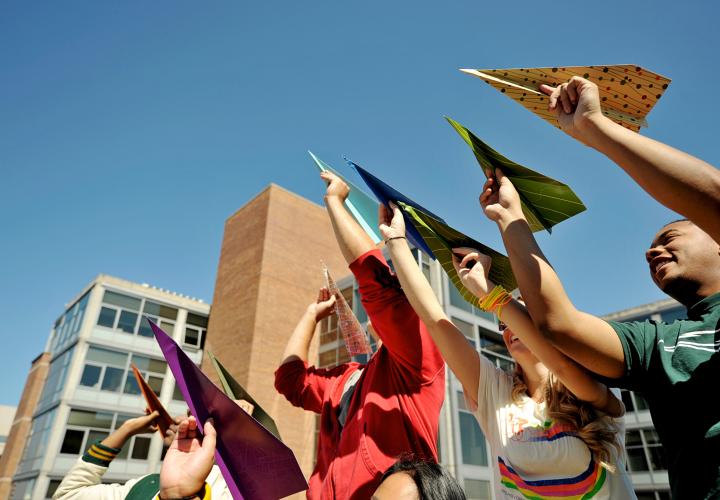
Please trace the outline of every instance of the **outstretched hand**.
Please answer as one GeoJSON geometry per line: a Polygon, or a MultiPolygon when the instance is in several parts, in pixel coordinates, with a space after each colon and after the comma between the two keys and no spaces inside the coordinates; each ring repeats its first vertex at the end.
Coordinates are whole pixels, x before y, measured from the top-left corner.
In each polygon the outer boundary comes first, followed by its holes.
{"type": "Polygon", "coordinates": [[[605,119],[602,113],[598,88],[596,84],[578,76],[574,76],[567,82],[555,87],[544,84],[540,86],[540,90],[549,96],[549,110],[555,113],[562,130],[582,142],[587,142],[586,133],[594,121],[605,119]]]}
{"type": "Polygon", "coordinates": [[[349,186],[339,177],[333,173],[328,171],[320,172],[320,177],[327,183],[325,199],[332,198],[338,198],[339,200],[344,202],[348,197],[350,190],[349,186]]]}
{"type": "Polygon", "coordinates": [[[519,195],[511,181],[504,175],[500,169],[496,169],[494,175],[490,172],[486,172],[488,178],[483,188],[480,198],[481,207],[488,218],[496,222],[507,222],[524,218],[519,195]]]}
{"type": "Polygon", "coordinates": [[[391,201],[389,210],[384,204],[380,204],[378,209],[379,229],[385,241],[387,241],[391,238],[405,237],[406,231],[405,222],[400,208],[394,203],[391,201]]]}
{"type": "Polygon", "coordinates": [[[216,444],[216,432],[211,418],[205,424],[202,438],[197,428],[197,423],[194,417],[189,417],[179,424],[178,431],[164,459],[160,474],[160,498],[181,498],[198,493],[202,488],[214,462],[214,455],[216,444]]]}
{"type": "Polygon", "coordinates": [[[488,279],[488,275],[491,265],[491,257],[481,253],[475,249],[466,247],[452,248],[452,263],[463,285],[475,295],[482,298],[486,295],[494,288],[495,284],[488,279]]]}
{"type": "Polygon", "coordinates": [[[317,300],[308,306],[308,313],[314,316],[316,322],[319,322],[335,312],[336,297],[330,294],[328,288],[322,287],[319,291],[317,300]]]}

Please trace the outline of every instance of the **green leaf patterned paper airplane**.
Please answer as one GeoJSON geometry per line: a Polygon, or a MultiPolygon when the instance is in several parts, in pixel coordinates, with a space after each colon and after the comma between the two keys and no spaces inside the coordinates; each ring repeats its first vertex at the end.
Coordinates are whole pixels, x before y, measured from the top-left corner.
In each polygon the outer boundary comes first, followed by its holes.
{"type": "Polygon", "coordinates": [[[484,173],[488,170],[494,173],[497,167],[510,179],[520,195],[523,212],[532,231],[546,230],[550,233],[553,226],[585,210],[584,204],[567,185],[514,162],[505,157],[483,142],[469,130],[450,118],[445,117],[472,150],[484,173]]]}
{"type": "Polygon", "coordinates": [[[400,208],[408,214],[413,224],[420,234],[425,242],[431,249],[453,284],[465,300],[477,308],[479,298],[463,285],[452,263],[452,249],[459,247],[470,247],[490,256],[492,260],[488,278],[496,284],[502,286],[509,291],[513,290],[518,286],[512,271],[508,257],[481,243],[469,237],[427,214],[400,201],[400,208]]]}
{"type": "Polygon", "coordinates": [[[207,354],[212,364],[220,381],[222,391],[230,398],[234,400],[244,400],[253,405],[252,417],[282,442],[277,426],[274,421],[241,385],[234,379],[230,373],[208,349],[207,354]]]}

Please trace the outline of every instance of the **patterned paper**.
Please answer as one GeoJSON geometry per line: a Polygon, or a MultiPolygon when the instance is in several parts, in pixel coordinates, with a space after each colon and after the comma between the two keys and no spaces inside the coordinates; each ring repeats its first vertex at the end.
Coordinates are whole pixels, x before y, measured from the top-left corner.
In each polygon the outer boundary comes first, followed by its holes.
{"type": "Polygon", "coordinates": [[[464,72],[476,76],[553,125],[559,127],[555,114],[548,109],[548,96],[538,90],[541,84],[556,86],[567,81],[574,76],[580,76],[598,84],[603,113],[616,122],[627,128],[638,132],[641,127],[647,127],[646,116],[661,97],[671,82],[668,78],[638,66],[629,65],[553,67],[537,68],[488,69],[460,69],[464,72]]]}
{"type": "Polygon", "coordinates": [[[343,337],[347,351],[352,356],[366,354],[370,354],[372,350],[365,332],[342,294],[331,276],[327,267],[323,263],[323,271],[327,287],[331,295],[336,297],[335,309],[338,319],[338,327],[343,337]]]}

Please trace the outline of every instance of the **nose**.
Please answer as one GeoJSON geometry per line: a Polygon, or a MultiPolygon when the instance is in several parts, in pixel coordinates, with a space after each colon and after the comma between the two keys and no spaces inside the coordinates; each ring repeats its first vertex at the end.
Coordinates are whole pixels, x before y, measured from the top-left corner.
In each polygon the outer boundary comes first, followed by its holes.
{"type": "Polygon", "coordinates": [[[659,245],[655,245],[648,249],[645,253],[646,260],[649,264],[651,262],[653,258],[654,258],[663,252],[664,249],[665,248],[659,245]]]}

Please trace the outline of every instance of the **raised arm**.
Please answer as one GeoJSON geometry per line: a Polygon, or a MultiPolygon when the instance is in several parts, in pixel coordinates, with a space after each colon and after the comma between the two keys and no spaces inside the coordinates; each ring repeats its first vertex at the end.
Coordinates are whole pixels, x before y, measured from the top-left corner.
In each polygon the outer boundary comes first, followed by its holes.
{"type": "MultiPolygon", "coordinates": [[[[590,373],[556,348],[539,332],[525,307],[514,299],[501,309],[501,319],[533,354],[580,400],[586,401],[599,410],[616,417],[623,415],[623,407],[619,400],[612,394],[606,385],[594,379],[590,373]]],[[[485,297],[496,286],[487,277],[491,262],[490,257],[468,248],[454,248],[453,264],[463,284],[478,297],[485,297]],[[457,259],[456,255],[462,256],[462,260],[457,259]]]]}
{"type": "Polygon", "coordinates": [[[597,85],[580,77],[573,77],[570,81],[555,88],[544,85],[540,89],[550,96],[550,109],[556,112],[562,129],[578,140],[606,155],[621,167],[646,191],[659,202],[691,220],[704,230],[716,241],[720,241],[720,171],[708,163],[674,148],[629,130],[614,122],[602,114],[597,85]]]}
{"type": "Polygon", "coordinates": [[[486,215],[499,226],[520,290],[532,319],[539,331],[564,353],[586,368],[603,376],[614,378],[622,377],[625,370],[623,346],[613,328],[603,320],[587,313],[577,310],[567,295],[558,276],[541,251],[523,215],[518,194],[510,181],[498,169],[494,177],[490,176],[485,185],[480,201],[486,215]]]}
{"type": "Polygon", "coordinates": [[[380,230],[387,243],[397,275],[407,299],[423,323],[446,362],[464,387],[466,394],[472,397],[478,394],[480,368],[478,354],[462,333],[452,323],[445,314],[428,282],[420,270],[409,248],[405,234],[405,224],[399,208],[393,205],[391,214],[382,204],[379,212],[380,230]]]}
{"type": "Polygon", "coordinates": [[[317,301],[309,305],[293,331],[282,356],[282,361],[280,365],[299,360],[307,363],[310,345],[318,322],[333,313],[336,298],[330,295],[328,289],[323,287],[319,292],[317,301]]]}
{"type": "Polygon", "coordinates": [[[327,184],[325,199],[327,209],[338,244],[347,263],[350,264],[369,251],[376,247],[371,238],[362,228],[348,211],[344,205],[349,193],[349,187],[342,179],[330,172],[323,172],[319,175],[327,184]]]}

